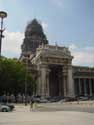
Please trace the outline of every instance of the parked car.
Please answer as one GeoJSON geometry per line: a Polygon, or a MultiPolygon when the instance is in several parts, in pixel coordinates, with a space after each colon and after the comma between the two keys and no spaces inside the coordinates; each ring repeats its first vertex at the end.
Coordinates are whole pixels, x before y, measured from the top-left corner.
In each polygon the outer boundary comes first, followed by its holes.
{"type": "Polygon", "coordinates": [[[39,96],[33,96],[31,100],[35,101],[33,102],[42,103],[47,103],[48,101],[48,100],[39,96]]]}
{"type": "Polygon", "coordinates": [[[50,102],[58,102],[63,99],[65,98],[63,97],[55,96],[57,97],[49,97],[46,99],[50,102]]]}
{"type": "Polygon", "coordinates": [[[10,107],[6,105],[1,105],[0,103],[0,111],[3,112],[7,112],[11,111],[10,107]]]}
{"type": "Polygon", "coordinates": [[[47,103],[49,101],[46,99],[42,99],[42,97],[39,101],[39,103],[47,103]]]}
{"type": "Polygon", "coordinates": [[[89,99],[89,97],[87,96],[80,96],[79,99],[81,101],[88,101],[89,99]]]}
{"type": "Polygon", "coordinates": [[[94,100],[94,96],[92,96],[88,98],[90,99],[88,100],[94,100]]]}
{"type": "Polygon", "coordinates": [[[6,104],[1,103],[3,104],[0,104],[0,111],[5,112],[13,111],[14,107],[15,109],[14,105],[5,103],[6,104]]]}
{"type": "Polygon", "coordinates": [[[10,107],[11,111],[16,107],[12,104],[6,103],[5,105],[10,107]]]}

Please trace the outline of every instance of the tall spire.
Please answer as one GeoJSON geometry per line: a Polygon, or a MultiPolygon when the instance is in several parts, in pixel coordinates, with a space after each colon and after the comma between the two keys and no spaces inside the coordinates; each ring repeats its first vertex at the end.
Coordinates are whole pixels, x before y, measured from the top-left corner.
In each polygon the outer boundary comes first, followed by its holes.
{"type": "Polygon", "coordinates": [[[42,26],[37,20],[38,19],[33,19],[27,26],[25,32],[25,37],[24,41],[22,45],[22,53],[33,53],[33,55],[36,51],[36,50],[39,46],[40,45],[44,44],[48,44],[48,41],[45,34],[44,33],[42,26]]]}
{"type": "Polygon", "coordinates": [[[35,19],[34,19],[27,25],[25,33],[25,37],[32,37],[34,35],[40,36],[42,39],[46,39],[46,35],[44,34],[43,29],[40,23],[35,19]]]}

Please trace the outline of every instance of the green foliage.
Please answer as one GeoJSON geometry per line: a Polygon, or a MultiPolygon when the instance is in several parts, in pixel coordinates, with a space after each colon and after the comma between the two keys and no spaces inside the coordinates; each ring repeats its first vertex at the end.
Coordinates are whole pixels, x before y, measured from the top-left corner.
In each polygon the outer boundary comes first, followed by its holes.
{"type": "Polygon", "coordinates": [[[27,89],[28,93],[32,94],[34,87],[36,86],[34,80],[32,78],[31,74],[27,73],[25,72],[27,72],[25,67],[24,64],[19,61],[15,59],[13,59],[1,58],[0,61],[0,93],[3,93],[5,90],[6,94],[7,92],[12,93],[17,93],[19,92],[24,93],[25,89],[25,79],[27,83],[27,89]]]}

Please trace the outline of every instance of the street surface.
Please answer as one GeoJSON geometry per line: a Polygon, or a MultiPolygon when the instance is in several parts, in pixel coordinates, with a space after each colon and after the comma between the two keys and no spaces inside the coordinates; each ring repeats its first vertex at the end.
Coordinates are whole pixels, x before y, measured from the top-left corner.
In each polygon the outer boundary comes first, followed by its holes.
{"type": "Polygon", "coordinates": [[[33,111],[30,111],[30,106],[26,106],[26,108],[24,105],[20,105],[20,104],[15,106],[15,110],[13,112],[9,112],[5,113],[6,112],[0,112],[0,125],[94,125],[94,105],[92,104],[84,104],[86,103],[80,104],[74,104],[67,103],[63,104],[57,103],[54,103],[50,104],[38,104],[36,108],[33,109],[33,111]]]}

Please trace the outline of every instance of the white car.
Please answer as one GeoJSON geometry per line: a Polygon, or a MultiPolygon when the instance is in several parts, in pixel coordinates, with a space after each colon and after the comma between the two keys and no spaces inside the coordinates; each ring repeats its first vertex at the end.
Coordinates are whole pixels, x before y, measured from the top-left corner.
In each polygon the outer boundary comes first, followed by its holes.
{"type": "Polygon", "coordinates": [[[0,111],[3,112],[7,112],[11,111],[10,107],[6,105],[2,104],[4,105],[0,104],[0,111]]]}

